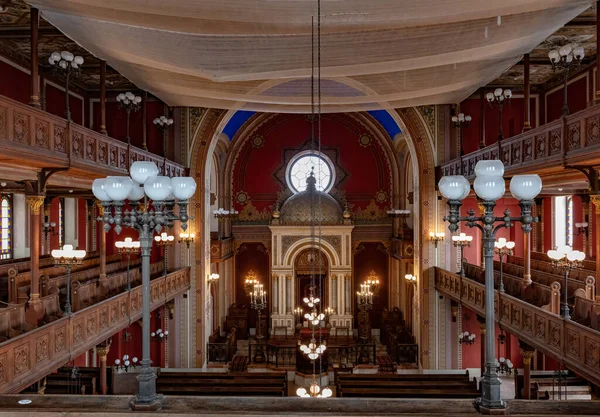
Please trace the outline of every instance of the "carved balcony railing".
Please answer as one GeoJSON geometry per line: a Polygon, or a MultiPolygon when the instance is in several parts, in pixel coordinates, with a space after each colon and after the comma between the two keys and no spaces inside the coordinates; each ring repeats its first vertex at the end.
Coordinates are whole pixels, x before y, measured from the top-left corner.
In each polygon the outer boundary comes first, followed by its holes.
{"type": "Polygon", "coordinates": [[[227,238],[225,239],[211,239],[210,253],[211,255],[211,262],[220,262],[224,261],[233,256],[234,252],[234,238],[227,238]]]}
{"type": "MultiPolygon", "coordinates": [[[[51,323],[0,344],[0,393],[17,393],[77,356],[89,350],[142,316],[142,286],[133,289],[74,313],[72,316],[61,318],[51,323]]],[[[151,280],[151,310],[155,309],[188,290],[190,286],[190,273],[188,267],[151,280]]]]}
{"type": "Polygon", "coordinates": [[[471,178],[474,176],[474,169],[477,162],[481,160],[501,159],[508,174],[514,174],[534,170],[538,172],[562,166],[562,164],[591,164],[598,161],[600,148],[600,105],[596,105],[576,113],[506,139],[501,142],[501,146],[493,144],[464,156],[462,160],[462,172],[460,159],[456,159],[443,164],[440,171],[441,176],[461,174],[471,178]]]}
{"type": "Polygon", "coordinates": [[[154,161],[163,175],[172,176],[182,176],[186,173],[184,167],[171,161],[76,124],[68,122],[64,119],[23,104],[0,95],[0,151],[5,158],[25,163],[30,160],[32,166],[58,166],[84,170],[88,172],[126,174],[134,161],[154,161]]]}
{"type": "MultiPolygon", "coordinates": [[[[495,317],[500,326],[531,346],[564,362],[565,366],[597,385],[600,385],[600,332],[563,318],[557,315],[519,299],[506,294],[501,295],[495,290],[495,317]]],[[[441,293],[446,295],[459,302],[480,316],[485,317],[485,285],[468,278],[462,278],[458,275],[436,267],[435,269],[436,289],[441,293]]]]}

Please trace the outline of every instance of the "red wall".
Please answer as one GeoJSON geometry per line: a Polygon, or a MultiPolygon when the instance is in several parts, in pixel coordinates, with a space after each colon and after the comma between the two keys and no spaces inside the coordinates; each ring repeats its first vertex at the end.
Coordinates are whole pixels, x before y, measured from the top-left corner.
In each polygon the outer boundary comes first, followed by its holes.
{"type": "MultiPolygon", "coordinates": [[[[291,153],[299,152],[301,146],[311,139],[310,123],[306,115],[278,115],[252,134],[264,136],[265,146],[257,148],[253,146],[250,139],[242,148],[233,171],[233,197],[240,191],[248,193],[254,206],[262,210],[277,202],[277,193],[284,189],[283,185],[275,179],[275,175],[281,167],[285,173],[284,154],[285,149],[297,149],[291,153]]],[[[322,148],[337,151],[337,161],[332,161],[347,172],[347,177],[338,187],[345,192],[347,200],[356,208],[368,205],[378,191],[383,189],[387,194],[387,200],[381,203],[381,207],[390,207],[389,197],[391,182],[389,169],[383,152],[376,141],[366,147],[359,145],[359,137],[366,132],[363,126],[348,115],[341,114],[323,115],[322,124],[322,148]]],[[[241,211],[243,206],[236,203],[236,208],[241,211]]]]}
{"type": "MultiPolygon", "coordinates": [[[[66,107],[65,98],[65,92],[49,84],[46,84],[46,111],[59,117],[65,118],[66,107]]],[[[70,94],[69,99],[69,103],[72,121],[83,126],[84,118],[84,112],[82,105],[85,101],[85,98],[83,102],[81,99],[70,94]]]]}
{"type": "Polygon", "coordinates": [[[248,242],[243,244],[235,258],[235,302],[239,305],[249,305],[250,301],[250,297],[244,293],[244,284],[248,271],[253,270],[257,275],[258,281],[263,284],[267,293],[269,306],[271,303],[271,295],[272,291],[269,285],[269,257],[262,249],[262,243],[256,243],[248,242]]]}
{"type": "Polygon", "coordinates": [[[5,81],[0,83],[0,94],[25,104],[29,103],[31,94],[30,87],[30,76],[26,73],[0,60],[0,76],[5,81]]]}
{"type": "MultiPolygon", "coordinates": [[[[570,115],[587,107],[587,78],[584,77],[569,84],[567,90],[570,115]]],[[[560,118],[564,100],[563,99],[564,91],[562,87],[560,89],[546,96],[547,103],[546,114],[546,120],[550,122],[560,118]]]]}

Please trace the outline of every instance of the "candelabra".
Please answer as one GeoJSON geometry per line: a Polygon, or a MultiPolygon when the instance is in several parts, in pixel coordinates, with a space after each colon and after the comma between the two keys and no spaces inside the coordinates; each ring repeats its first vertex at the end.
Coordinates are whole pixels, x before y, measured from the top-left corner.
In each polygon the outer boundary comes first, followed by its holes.
{"type": "Polygon", "coordinates": [[[493,93],[491,92],[487,93],[486,98],[490,106],[494,107],[498,110],[499,114],[499,132],[498,141],[499,147],[503,137],[503,107],[505,103],[509,102],[512,97],[512,91],[509,89],[496,88],[493,93]]]}
{"type": "Polygon", "coordinates": [[[378,295],[380,290],[380,282],[374,270],[372,270],[369,274],[367,278],[366,284],[370,289],[375,297],[378,295]]]}
{"type": "Polygon", "coordinates": [[[572,70],[576,70],[579,66],[585,55],[584,49],[582,46],[570,45],[563,45],[560,49],[554,49],[549,52],[548,56],[551,62],[553,71],[563,71],[564,94],[563,99],[562,115],[566,117],[569,113],[569,109],[567,100],[568,80],[569,75],[572,70]]]}
{"type": "Polygon", "coordinates": [[[553,264],[563,269],[565,278],[563,292],[564,296],[561,305],[561,312],[564,318],[564,319],[571,320],[568,302],[568,282],[569,272],[574,269],[581,267],[584,259],[585,259],[585,253],[577,250],[573,250],[570,246],[565,245],[553,250],[549,250],[547,253],[553,264]]]}
{"type": "Polygon", "coordinates": [[[164,341],[168,339],[169,332],[167,331],[169,330],[165,330],[163,331],[160,327],[156,332],[152,332],[151,335],[151,336],[154,340],[162,343],[164,341]]]}
{"type": "Polygon", "coordinates": [[[256,273],[252,270],[252,269],[248,271],[244,284],[244,292],[249,296],[253,291],[258,282],[256,273]]]}
{"type": "Polygon", "coordinates": [[[514,222],[521,222],[523,231],[528,234],[531,230],[531,224],[538,220],[531,215],[531,208],[534,203],[533,199],[538,195],[542,187],[542,183],[539,175],[517,175],[512,178],[510,184],[510,190],[513,196],[518,199],[521,212],[520,217],[511,217],[509,210],[505,210],[504,216],[498,217],[494,216],[494,208],[497,200],[505,194],[504,164],[498,160],[483,160],[478,162],[475,168],[476,177],[474,183],[475,192],[482,201],[484,211],[481,216],[476,216],[473,210],[468,211],[468,215],[464,217],[459,214],[463,199],[469,195],[471,186],[468,180],[462,176],[448,176],[442,177],[439,183],[439,189],[442,195],[448,199],[449,213],[444,220],[449,222],[449,230],[454,233],[458,228],[460,222],[465,222],[468,227],[476,227],[481,230],[484,253],[485,271],[485,315],[487,332],[485,344],[486,356],[486,370],[482,380],[482,396],[479,400],[479,404],[485,409],[504,408],[505,404],[500,398],[500,382],[497,377],[494,347],[495,336],[494,289],[494,270],[493,265],[495,234],[500,228],[511,227],[514,222]]]}
{"type": "Polygon", "coordinates": [[[174,236],[170,235],[169,236],[166,232],[162,232],[159,236],[155,236],[154,239],[158,246],[163,248],[163,275],[167,276],[167,248],[173,244],[174,240],[174,236]]]}
{"type": "Polygon", "coordinates": [[[141,369],[138,378],[139,385],[138,394],[133,403],[133,407],[155,408],[160,406],[162,400],[156,393],[156,376],[151,367],[150,350],[150,260],[154,232],[160,233],[162,228],[172,226],[175,221],[180,221],[182,230],[186,231],[188,218],[187,211],[188,199],[193,196],[197,185],[192,177],[179,177],[171,178],[159,175],[158,167],[151,161],[135,161],[130,168],[130,177],[110,177],[94,180],[92,190],[96,198],[102,202],[103,214],[98,220],[104,222],[104,229],[108,232],[112,226],[117,234],[125,227],[136,229],[139,234],[142,262],[142,352],[141,369]],[[166,200],[173,197],[178,200],[179,214],[174,213],[175,200],[171,200],[169,205],[166,200]],[[123,211],[125,200],[129,200],[130,208],[123,211]],[[148,200],[153,200],[151,205],[148,200]]]}
{"type": "Polygon", "coordinates": [[[260,362],[264,361],[265,356],[261,340],[264,338],[264,326],[262,318],[262,310],[266,308],[267,303],[266,294],[267,294],[264,290],[263,285],[256,281],[250,294],[250,304],[253,309],[257,311],[257,318],[256,337],[258,341],[256,353],[254,357],[254,362],[260,362]]]}
{"type": "Polygon", "coordinates": [[[577,229],[577,233],[576,234],[577,236],[584,235],[587,237],[588,230],[588,226],[589,226],[588,222],[578,222],[574,224],[577,229]]]}
{"type": "Polygon", "coordinates": [[[513,250],[515,246],[515,242],[508,241],[504,238],[499,238],[494,244],[494,254],[498,255],[500,262],[500,273],[499,292],[505,292],[503,282],[503,261],[505,256],[513,256],[513,250]]]}
{"type": "Polygon", "coordinates": [[[497,368],[499,373],[503,375],[506,374],[511,375],[513,370],[513,366],[512,362],[508,359],[500,356],[499,360],[495,360],[495,365],[497,368]]]}
{"type": "Polygon", "coordinates": [[[139,111],[141,107],[142,97],[134,94],[130,92],[121,93],[115,98],[119,104],[119,108],[125,110],[127,116],[126,129],[126,140],[127,144],[130,144],[130,113],[139,111]]]}
{"type": "Polygon", "coordinates": [[[122,241],[118,241],[114,243],[117,249],[117,253],[121,254],[126,256],[127,262],[127,291],[131,290],[130,271],[130,262],[131,256],[139,254],[140,250],[140,241],[134,241],[129,237],[122,241]]]}
{"type": "Polygon", "coordinates": [[[195,242],[194,241],[194,235],[190,233],[181,232],[180,235],[179,243],[183,243],[186,244],[186,247],[189,248],[191,243],[195,242]]]}
{"type": "Polygon", "coordinates": [[[326,325],[329,325],[329,321],[332,314],[333,315],[335,313],[334,309],[330,307],[329,307],[324,310],[325,315],[325,321],[326,325]]]}
{"type": "Polygon", "coordinates": [[[316,381],[312,381],[309,387],[308,391],[303,387],[299,387],[295,393],[300,397],[326,398],[332,397],[332,391],[329,387],[325,387],[322,391],[318,383],[316,381]]]}
{"type": "Polygon", "coordinates": [[[220,277],[221,276],[217,273],[211,273],[208,278],[207,281],[207,285],[209,286],[217,283],[220,277]]]}
{"type": "Polygon", "coordinates": [[[78,265],[82,264],[83,259],[86,255],[86,250],[74,250],[72,245],[64,245],[62,249],[52,250],[51,254],[54,259],[55,266],[65,267],[67,274],[66,303],[65,301],[65,315],[72,315],[71,302],[71,292],[70,287],[72,265],[78,265]]]}
{"type": "Polygon", "coordinates": [[[214,217],[218,219],[219,225],[219,238],[221,241],[224,237],[224,228],[223,224],[226,219],[233,219],[240,215],[238,211],[234,209],[228,210],[221,208],[219,208],[213,211],[214,217]]]}
{"type": "Polygon", "coordinates": [[[474,343],[476,336],[475,334],[471,334],[467,331],[463,332],[465,333],[460,333],[459,336],[459,343],[464,344],[472,345],[474,343]]]}
{"type": "Polygon", "coordinates": [[[439,232],[433,233],[435,232],[430,232],[429,235],[431,241],[433,241],[436,248],[438,247],[438,243],[444,240],[445,234],[444,232],[439,232]]]}
{"type": "Polygon", "coordinates": [[[360,310],[365,311],[372,309],[373,305],[373,300],[374,294],[372,290],[370,284],[364,283],[359,286],[361,287],[360,291],[357,291],[357,304],[360,310]]]}
{"type": "Polygon", "coordinates": [[[134,357],[130,359],[130,355],[126,354],[121,358],[123,359],[115,359],[114,363],[117,371],[123,371],[127,372],[130,368],[135,368],[138,364],[138,358],[134,357]]]}
{"type": "Polygon", "coordinates": [[[83,65],[84,61],[83,57],[74,55],[74,54],[68,51],[63,51],[61,52],[53,52],[50,56],[48,60],[55,73],[62,73],[65,77],[65,103],[66,107],[65,114],[66,119],[70,122],[71,118],[69,102],[69,83],[71,75],[78,76],[81,72],[81,65],[83,65]]]}

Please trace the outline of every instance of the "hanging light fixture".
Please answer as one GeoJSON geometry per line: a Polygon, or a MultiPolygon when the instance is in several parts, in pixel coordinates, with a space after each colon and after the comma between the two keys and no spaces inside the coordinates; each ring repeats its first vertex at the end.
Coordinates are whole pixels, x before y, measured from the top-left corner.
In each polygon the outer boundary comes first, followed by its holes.
{"type": "Polygon", "coordinates": [[[312,381],[307,391],[304,387],[299,387],[295,393],[300,397],[326,398],[331,397],[333,393],[330,388],[326,387],[322,390],[317,381],[312,381]]]}
{"type": "Polygon", "coordinates": [[[317,344],[317,340],[313,337],[308,344],[300,344],[300,350],[305,354],[306,354],[309,359],[314,360],[318,359],[321,354],[326,351],[326,344],[324,343],[317,344]]]}

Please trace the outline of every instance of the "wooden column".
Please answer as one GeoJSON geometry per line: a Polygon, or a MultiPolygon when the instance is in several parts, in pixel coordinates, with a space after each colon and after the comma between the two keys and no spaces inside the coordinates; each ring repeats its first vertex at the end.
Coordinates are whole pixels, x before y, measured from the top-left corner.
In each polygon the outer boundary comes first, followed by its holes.
{"type": "Polygon", "coordinates": [[[531,120],[530,97],[530,55],[525,53],[524,58],[524,120],[523,131],[527,131],[531,129],[531,120]]]}
{"type": "Polygon", "coordinates": [[[520,341],[520,348],[523,358],[524,378],[524,382],[522,394],[522,398],[527,400],[531,399],[531,361],[534,356],[535,350],[531,347],[527,345],[520,341]]]}
{"type": "Polygon", "coordinates": [[[31,86],[31,94],[29,103],[32,107],[41,108],[40,100],[39,81],[39,74],[38,37],[39,9],[31,7],[30,12],[30,44],[31,74],[31,78],[30,82],[31,86]]]}
{"type": "Polygon", "coordinates": [[[86,204],[88,220],[88,233],[87,237],[86,248],[87,252],[94,252],[94,243],[95,231],[98,232],[104,233],[103,229],[97,228],[98,222],[94,215],[94,208],[96,205],[96,201],[93,199],[86,200],[86,204]]]}
{"type": "Polygon", "coordinates": [[[479,323],[480,331],[480,352],[481,372],[481,376],[482,378],[485,373],[485,363],[486,365],[485,356],[485,343],[486,335],[485,318],[478,316],[477,315],[477,319],[479,323]]]}
{"type": "Polygon", "coordinates": [[[98,346],[96,350],[100,360],[100,395],[107,395],[107,355],[111,346],[98,346]]]}
{"type": "Polygon", "coordinates": [[[27,205],[28,203],[30,210],[30,249],[31,275],[30,280],[31,284],[30,295],[30,301],[35,304],[39,302],[40,295],[39,282],[39,264],[41,240],[41,229],[40,231],[41,221],[40,216],[45,197],[37,195],[26,196],[27,205]]]}
{"type": "Polygon", "coordinates": [[[524,247],[524,251],[523,255],[524,261],[524,266],[523,285],[527,286],[531,285],[532,281],[531,276],[531,232],[529,233],[523,233],[524,247]]]}
{"type": "Polygon", "coordinates": [[[143,95],[142,104],[142,134],[143,142],[142,146],[143,150],[148,150],[147,143],[147,104],[148,96],[147,91],[144,91],[143,95]]]}
{"type": "Polygon", "coordinates": [[[101,119],[99,132],[103,134],[107,135],[106,122],[106,62],[101,60],[100,65],[100,117],[101,119]]]}
{"type": "Polygon", "coordinates": [[[596,259],[597,257],[596,266],[596,312],[600,312],[600,261],[597,259],[600,258],[600,195],[591,195],[590,198],[595,207],[594,230],[589,232],[593,233],[591,237],[595,243],[596,251],[596,259]]]}
{"type": "Polygon", "coordinates": [[[483,87],[480,92],[480,112],[479,135],[480,138],[479,145],[480,150],[486,146],[485,141],[485,106],[486,102],[485,93],[483,87]]]}

